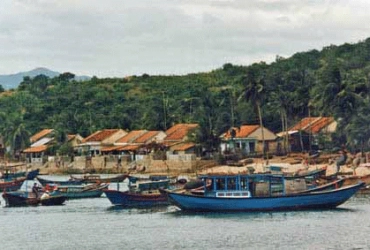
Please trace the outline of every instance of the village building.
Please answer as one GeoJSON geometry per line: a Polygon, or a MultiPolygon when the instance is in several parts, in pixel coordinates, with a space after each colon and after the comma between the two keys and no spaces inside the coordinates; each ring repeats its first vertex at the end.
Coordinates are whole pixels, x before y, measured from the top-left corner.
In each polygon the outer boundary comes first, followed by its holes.
{"type": "Polygon", "coordinates": [[[22,152],[25,156],[27,163],[42,165],[46,161],[45,157],[47,156],[46,152],[49,146],[53,144],[55,135],[54,133],[54,129],[44,129],[30,137],[30,141],[31,143],[30,147],[23,150],[22,152]]]}
{"type": "Polygon", "coordinates": [[[179,158],[184,159],[185,156],[192,159],[196,159],[196,152],[197,152],[195,143],[189,141],[191,134],[195,132],[195,130],[199,128],[199,124],[177,124],[169,128],[166,132],[167,135],[164,139],[164,143],[169,149],[167,154],[167,158],[170,159],[179,158]]]}
{"type": "MultiPolygon", "coordinates": [[[[51,148],[55,145],[56,141],[55,140],[55,129],[44,129],[29,138],[31,143],[32,143],[29,148],[24,149],[22,152],[25,157],[27,162],[36,165],[42,165],[48,161],[54,161],[55,156],[55,152],[49,152],[51,148]]],[[[83,141],[83,137],[78,134],[70,134],[66,137],[67,141],[73,149],[79,145],[83,141]]]]}
{"type": "Polygon", "coordinates": [[[263,147],[265,147],[265,152],[271,152],[275,153],[277,149],[277,142],[276,140],[277,136],[271,131],[266,128],[262,128],[258,125],[241,125],[243,126],[231,128],[220,136],[221,141],[220,148],[222,153],[225,154],[235,153],[240,154],[244,156],[259,154],[263,153],[263,147]],[[263,146],[262,130],[264,135],[264,144],[263,146]]]}
{"type": "Polygon", "coordinates": [[[291,152],[298,152],[314,150],[326,146],[324,145],[319,145],[326,141],[331,141],[331,134],[335,132],[337,128],[337,123],[333,117],[306,117],[301,120],[295,124],[286,131],[283,131],[277,134],[282,140],[288,136],[288,150],[291,152]]]}
{"type": "Polygon", "coordinates": [[[80,156],[81,155],[87,155],[91,156],[100,155],[102,149],[108,147],[113,146],[116,141],[128,133],[124,130],[120,129],[104,129],[102,130],[96,131],[96,132],[83,139],[81,144],[79,144],[76,148],[80,156]]]}
{"type": "Polygon", "coordinates": [[[77,134],[68,134],[67,136],[68,142],[69,142],[71,147],[75,148],[79,146],[82,142],[84,138],[81,135],[77,134]]]}

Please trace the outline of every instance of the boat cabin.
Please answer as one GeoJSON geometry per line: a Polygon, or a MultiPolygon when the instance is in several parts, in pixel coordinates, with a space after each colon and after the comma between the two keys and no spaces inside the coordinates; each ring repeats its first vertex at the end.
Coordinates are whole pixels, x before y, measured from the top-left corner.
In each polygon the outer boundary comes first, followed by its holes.
{"type": "Polygon", "coordinates": [[[211,197],[239,198],[254,197],[268,197],[285,195],[289,193],[305,190],[307,188],[304,179],[300,178],[287,180],[283,175],[263,174],[254,174],[250,175],[231,175],[201,176],[200,179],[207,185],[204,185],[203,195],[211,197]]]}
{"type": "Polygon", "coordinates": [[[159,192],[159,189],[167,189],[169,186],[169,179],[156,181],[139,181],[135,180],[133,183],[130,178],[129,181],[129,191],[133,193],[148,193],[159,192]]]}

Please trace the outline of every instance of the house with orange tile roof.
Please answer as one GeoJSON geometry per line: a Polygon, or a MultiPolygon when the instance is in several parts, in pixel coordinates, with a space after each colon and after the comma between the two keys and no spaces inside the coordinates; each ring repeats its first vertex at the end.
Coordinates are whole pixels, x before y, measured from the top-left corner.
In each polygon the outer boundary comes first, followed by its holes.
{"type": "Polygon", "coordinates": [[[102,129],[104,130],[99,130],[88,136],[82,140],[81,144],[75,147],[77,148],[79,153],[81,154],[85,154],[93,156],[96,155],[100,155],[101,153],[101,149],[106,147],[113,146],[115,142],[127,134],[126,130],[120,129],[102,129]]]}
{"type": "Polygon", "coordinates": [[[165,132],[167,135],[164,139],[164,143],[168,145],[174,144],[187,141],[189,137],[189,134],[199,127],[199,125],[197,124],[176,124],[170,128],[165,132]]]}
{"type": "Polygon", "coordinates": [[[54,133],[54,129],[44,129],[35,134],[30,137],[30,141],[31,143],[35,143],[37,141],[45,137],[49,137],[49,138],[54,136],[53,131],[54,133]]]}
{"type": "Polygon", "coordinates": [[[240,153],[243,155],[247,155],[259,153],[263,153],[263,146],[262,131],[263,131],[265,143],[265,148],[270,152],[274,152],[277,147],[277,136],[271,131],[266,128],[262,128],[258,125],[244,125],[232,128],[220,135],[221,142],[220,146],[221,152],[226,153],[240,153]]]}
{"type": "Polygon", "coordinates": [[[114,143],[114,146],[102,148],[102,153],[106,154],[110,154],[129,155],[131,160],[137,160],[141,157],[137,155],[145,155],[149,153],[151,149],[152,143],[161,143],[166,136],[165,132],[161,131],[134,130],[129,132],[114,143]]]}
{"type": "Polygon", "coordinates": [[[133,142],[133,143],[140,144],[145,144],[145,145],[153,143],[162,143],[166,137],[168,135],[163,131],[147,131],[147,132],[136,138],[133,142]]]}
{"type": "Polygon", "coordinates": [[[167,146],[169,149],[167,156],[168,159],[179,159],[187,155],[191,158],[195,157],[196,151],[196,147],[195,143],[188,141],[191,134],[195,132],[195,130],[199,128],[199,124],[191,123],[180,123],[182,124],[177,124],[166,130],[166,136],[163,141],[163,145],[167,146]]]}
{"type": "Polygon", "coordinates": [[[330,135],[336,131],[337,127],[337,123],[333,117],[306,117],[301,120],[288,129],[288,131],[283,131],[277,134],[281,138],[288,136],[289,146],[289,150],[292,152],[301,152],[302,150],[307,151],[311,149],[319,147],[318,142],[318,137],[323,136],[321,137],[331,140],[330,135]],[[301,148],[303,144],[303,149],[301,148]]]}
{"type": "Polygon", "coordinates": [[[136,152],[140,147],[141,146],[133,142],[139,137],[147,132],[147,130],[133,130],[129,132],[128,132],[119,138],[111,145],[102,148],[101,151],[104,154],[116,154],[123,155],[125,154],[130,155],[129,151],[136,152]]]}
{"type": "Polygon", "coordinates": [[[180,142],[182,143],[176,144],[170,147],[170,151],[174,153],[172,154],[196,154],[195,149],[196,144],[192,142],[180,142]]]}
{"type": "Polygon", "coordinates": [[[30,137],[30,142],[32,143],[29,148],[24,149],[21,153],[24,153],[26,158],[29,163],[38,164],[43,164],[45,160],[43,159],[45,158],[48,147],[54,143],[54,129],[44,129],[30,137]]]}
{"type": "Polygon", "coordinates": [[[117,140],[114,144],[116,146],[122,146],[126,145],[133,144],[136,139],[141,136],[147,132],[149,132],[146,130],[132,130],[122,137],[117,140]]]}

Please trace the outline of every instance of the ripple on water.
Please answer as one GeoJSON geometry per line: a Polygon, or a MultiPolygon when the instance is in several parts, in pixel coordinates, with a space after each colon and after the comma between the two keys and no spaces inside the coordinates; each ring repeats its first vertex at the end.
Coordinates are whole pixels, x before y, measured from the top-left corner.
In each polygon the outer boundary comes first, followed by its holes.
{"type": "Polygon", "coordinates": [[[112,207],[107,198],[68,200],[64,206],[42,207],[0,208],[0,219],[1,227],[0,240],[2,249],[157,249],[165,247],[171,249],[370,249],[368,234],[370,230],[370,212],[369,197],[356,196],[335,210],[288,212],[253,213],[185,213],[173,206],[144,209],[128,209],[112,207]]]}

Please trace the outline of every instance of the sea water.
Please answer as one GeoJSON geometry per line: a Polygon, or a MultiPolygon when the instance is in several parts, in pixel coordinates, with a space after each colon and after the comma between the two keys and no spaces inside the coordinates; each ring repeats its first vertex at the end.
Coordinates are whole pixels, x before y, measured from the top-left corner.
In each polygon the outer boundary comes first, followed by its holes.
{"type": "Polygon", "coordinates": [[[236,213],[184,213],[174,206],[168,206],[149,209],[125,209],[113,207],[106,197],[89,199],[69,200],[62,206],[54,206],[20,207],[14,208],[4,207],[4,202],[1,198],[0,217],[0,249],[159,249],[370,249],[370,203],[369,196],[357,195],[336,209],[329,210],[286,212],[236,213]]]}

